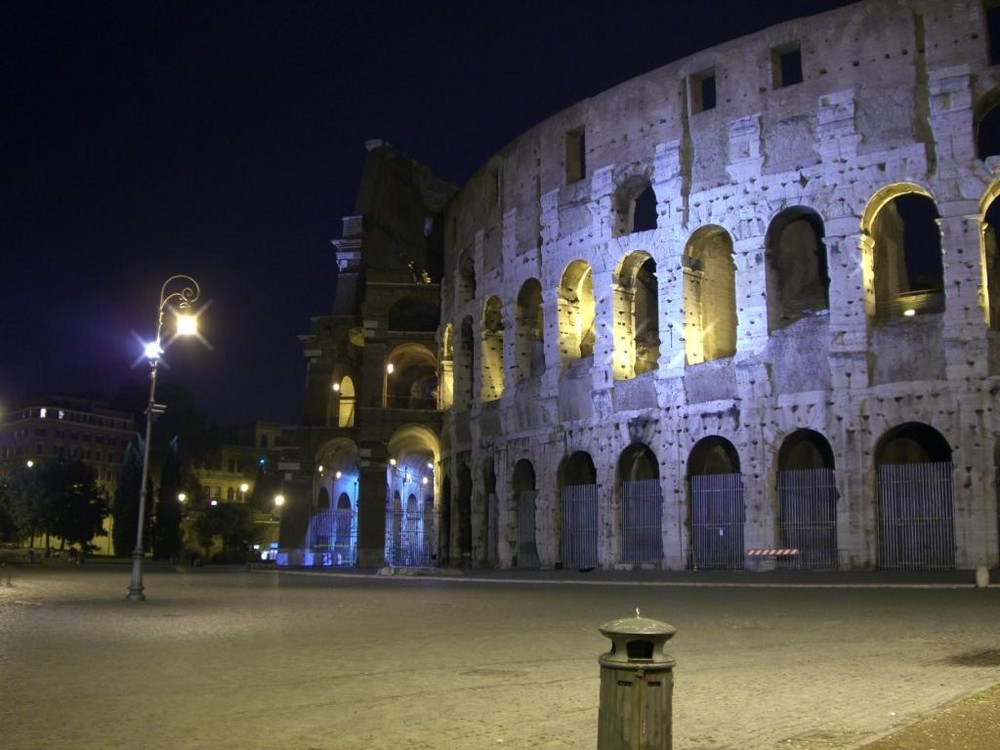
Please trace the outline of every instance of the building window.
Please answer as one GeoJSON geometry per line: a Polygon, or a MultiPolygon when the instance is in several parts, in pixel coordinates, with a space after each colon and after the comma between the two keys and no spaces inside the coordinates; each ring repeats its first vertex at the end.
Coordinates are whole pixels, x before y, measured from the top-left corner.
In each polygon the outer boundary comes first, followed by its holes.
{"type": "Polygon", "coordinates": [[[772,49],[771,54],[772,66],[773,88],[778,89],[794,85],[803,82],[802,60],[799,43],[785,45],[772,49]]]}
{"type": "Polygon", "coordinates": [[[581,128],[566,133],[566,182],[570,183],[582,180],[586,175],[585,144],[585,131],[581,128]]]}
{"type": "Polygon", "coordinates": [[[716,105],[716,80],[714,68],[691,76],[689,82],[691,106],[691,113],[697,113],[714,109],[716,105]]]}

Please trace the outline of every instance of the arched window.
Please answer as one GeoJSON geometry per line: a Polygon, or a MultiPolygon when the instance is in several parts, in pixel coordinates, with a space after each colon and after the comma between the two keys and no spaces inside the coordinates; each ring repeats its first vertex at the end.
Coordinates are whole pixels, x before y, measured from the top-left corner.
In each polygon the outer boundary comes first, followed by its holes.
{"type": "Polygon", "coordinates": [[[503,325],[500,301],[496,296],[489,296],[484,307],[481,331],[481,368],[480,399],[485,402],[499,399],[502,395],[504,386],[503,347],[503,325]]]}
{"type": "Polygon", "coordinates": [[[657,369],[660,343],[658,313],[658,286],[655,261],[645,252],[634,252],[625,258],[620,265],[617,273],[617,283],[614,289],[615,319],[617,323],[614,329],[614,375],[616,379],[627,379],[646,372],[657,369]]]}
{"type": "Polygon", "coordinates": [[[341,380],[339,384],[338,426],[344,428],[353,427],[355,418],[355,390],[353,380],[348,376],[344,376],[341,380]]]}
{"type": "Polygon", "coordinates": [[[614,196],[614,205],[615,217],[614,236],[620,236],[657,229],[656,195],[647,176],[632,176],[624,180],[618,187],[614,196]]]}
{"type": "Polygon", "coordinates": [[[518,294],[516,308],[515,334],[516,360],[514,371],[516,380],[523,380],[541,374],[545,369],[543,338],[544,324],[541,286],[537,279],[532,278],[527,280],[522,286],[518,294]]]}
{"type": "Polygon", "coordinates": [[[580,260],[574,260],[568,265],[564,273],[558,290],[559,298],[559,346],[561,358],[564,364],[579,359],[592,356],[595,342],[595,304],[594,300],[592,271],[589,264],[580,260]]]}
{"type": "Polygon", "coordinates": [[[828,291],[829,279],[826,249],[822,241],[824,233],[822,221],[814,211],[798,207],[783,211],[772,222],[767,234],[767,278],[768,330],[775,331],[805,317],[829,309],[828,291]]]}
{"type": "Polygon", "coordinates": [[[684,301],[685,352],[687,364],[691,365],[731,356],[736,352],[737,321],[735,287],[735,267],[732,255],[732,241],[728,233],[720,227],[711,226],[698,229],[688,242],[684,257],[684,301]]]}

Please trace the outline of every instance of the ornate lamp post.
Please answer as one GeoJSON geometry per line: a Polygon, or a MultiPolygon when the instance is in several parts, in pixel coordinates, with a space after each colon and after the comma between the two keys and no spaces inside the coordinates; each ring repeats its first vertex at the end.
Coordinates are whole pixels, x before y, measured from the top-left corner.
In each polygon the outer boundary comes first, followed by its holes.
{"type": "Polygon", "coordinates": [[[145,353],[150,365],[150,387],[146,415],[145,440],[140,487],[136,546],[133,551],[132,577],[126,600],[133,602],[145,601],[142,579],[143,545],[143,530],[145,518],[152,424],[156,416],[165,411],[165,406],[155,402],[156,377],[158,364],[163,351],[161,341],[164,313],[171,301],[177,300],[176,334],[170,340],[181,335],[191,335],[197,333],[197,318],[191,311],[191,304],[198,299],[200,292],[199,284],[191,277],[186,275],[175,275],[167,279],[162,286],[158,309],[155,340],[145,345],[145,353]],[[178,291],[170,291],[171,286],[178,291]]]}

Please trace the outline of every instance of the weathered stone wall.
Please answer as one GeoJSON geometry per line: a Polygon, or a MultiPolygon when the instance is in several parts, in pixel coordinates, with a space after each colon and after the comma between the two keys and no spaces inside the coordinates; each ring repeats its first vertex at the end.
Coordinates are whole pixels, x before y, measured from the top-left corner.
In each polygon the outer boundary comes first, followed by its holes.
{"type": "Polygon", "coordinates": [[[722,439],[735,447],[745,506],[744,547],[779,545],[777,483],[781,447],[797,431],[810,430],[830,444],[836,485],[838,558],[842,566],[878,565],[876,451],[888,432],[909,424],[925,425],[943,436],[951,451],[956,566],[998,561],[994,394],[1000,386],[984,313],[984,266],[980,243],[987,195],[995,195],[995,174],[975,155],[977,119],[996,92],[997,70],[988,67],[988,35],[981,5],[973,0],[871,0],[828,13],[789,22],[667,65],[558,113],[508,144],[463,187],[447,209],[442,324],[458,333],[465,318],[473,320],[473,367],[454,367],[453,392],[500,397],[486,430],[476,424],[482,404],[456,405],[445,417],[447,452],[469,454],[471,467],[494,466],[499,519],[484,519],[483,471],[472,471],[473,547],[487,546],[490,532],[499,535],[496,564],[510,565],[516,554],[516,506],[508,481],[518,460],[530,460],[537,480],[536,538],[542,566],[561,562],[560,466],[575,450],[589,454],[597,471],[599,565],[621,565],[621,455],[632,444],[646,445],[657,457],[662,498],[663,567],[691,564],[690,465],[698,441],[722,439]],[[902,192],[928,196],[940,215],[943,311],[883,322],[876,314],[880,250],[875,216],[883,205],[902,192]],[[817,240],[825,256],[827,306],[778,329],[771,325],[782,313],[768,233],[777,217],[789,209],[804,209],[823,228],[817,240]],[[621,264],[636,252],[656,261],[657,369],[629,378],[628,358],[636,348],[621,320],[630,307],[621,264]],[[516,300],[524,284],[534,278],[542,288],[544,372],[516,383],[516,300]],[[565,312],[584,288],[566,291],[563,275],[575,260],[588,264],[595,316],[592,355],[566,360],[574,319],[565,312]],[[692,286],[705,229],[728,239],[729,279],[714,276],[696,295],[692,286]],[[656,228],[630,233],[623,215],[645,184],[655,192],[656,228]],[[798,44],[802,81],[776,87],[775,54],[798,44]],[[567,136],[583,133],[583,178],[568,179],[567,136]],[[702,110],[691,89],[707,70],[715,76],[716,105],[702,110]],[[735,325],[727,332],[699,330],[713,316],[729,327],[720,304],[726,294],[735,294],[735,325]],[[724,350],[731,334],[736,353],[700,363],[687,340],[697,334],[706,350],[724,350]],[[483,330],[486,299],[499,299],[503,331],[483,330]],[[502,347],[505,376],[484,384],[481,362],[494,362],[502,347]]]}

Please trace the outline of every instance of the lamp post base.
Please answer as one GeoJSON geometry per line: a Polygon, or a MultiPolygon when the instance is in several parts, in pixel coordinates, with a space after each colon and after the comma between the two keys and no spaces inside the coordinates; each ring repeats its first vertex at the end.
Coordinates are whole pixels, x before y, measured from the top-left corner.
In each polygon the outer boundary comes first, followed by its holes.
{"type": "Polygon", "coordinates": [[[142,552],[136,550],[133,554],[132,578],[125,601],[136,602],[144,602],[146,598],[143,592],[144,588],[142,581],[142,568],[141,570],[143,556],[142,552]]]}

